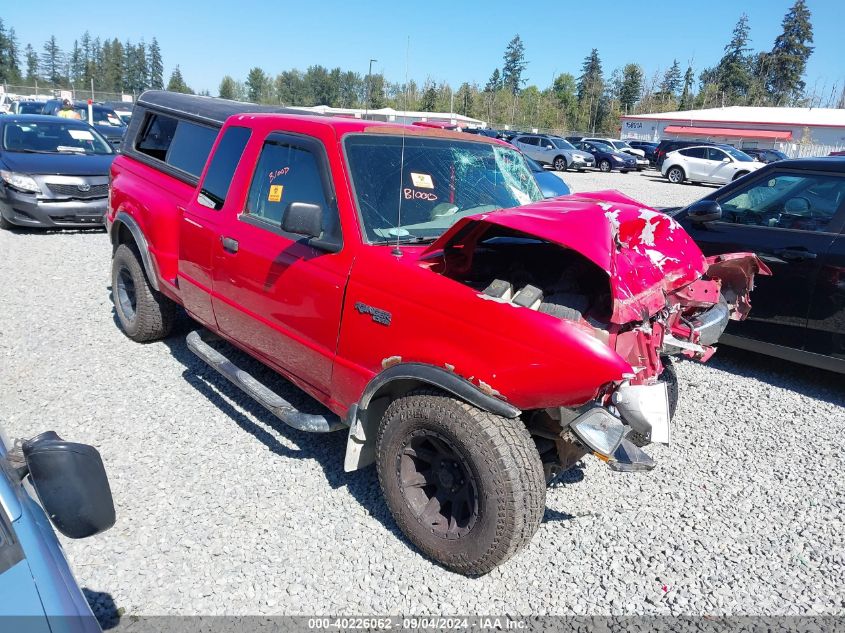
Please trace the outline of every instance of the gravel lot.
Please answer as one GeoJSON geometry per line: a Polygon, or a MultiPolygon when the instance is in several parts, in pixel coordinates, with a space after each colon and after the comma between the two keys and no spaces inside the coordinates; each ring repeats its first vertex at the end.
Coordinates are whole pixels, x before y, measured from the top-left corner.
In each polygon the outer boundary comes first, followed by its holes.
{"type": "MultiPolygon", "coordinates": [[[[66,438],[97,445],[107,465],[119,518],[111,531],[83,542],[62,540],[80,583],[104,622],[120,608],[127,614],[463,614],[845,614],[845,482],[841,470],[845,453],[845,392],[842,377],[726,349],[706,366],[680,362],[681,401],[674,424],[672,446],[649,449],[659,465],[650,473],[618,475],[591,457],[549,489],[545,521],[525,552],[483,578],[469,579],[450,573],[421,557],[396,529],[381,498],[374,469],[345,474],[341,466],[346,435],[312,436],[285,427],[193,357],[184,344],[188,321],[166,342],[139,346],[123,336],[114,323],[109,296],[109,244],[104,232],[33,233],[0,231],[0,424],[15,438],[53,428],[66,438]]],[[[706,187],[666,185],[646,174],[565,174],[573,189],[617,188],[654,205],[684,204],[705,194],[706,187]]]]}

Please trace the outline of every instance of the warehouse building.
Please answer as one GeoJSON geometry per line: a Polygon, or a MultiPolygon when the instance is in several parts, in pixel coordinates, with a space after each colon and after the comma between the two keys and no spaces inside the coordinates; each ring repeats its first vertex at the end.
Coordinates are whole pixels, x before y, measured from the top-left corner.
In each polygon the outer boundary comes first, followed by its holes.
{"type": "Polygon", "coordinates": [[[622,116],[620,133],[622,138],[655,141],[665,139],[702,140],[732,144],[737,147],[755,147],[779,149],[791,157],[820,156],[845,149],[845,109],[821,108],[798,108],[733,106],[731,107],[622,116]]]}

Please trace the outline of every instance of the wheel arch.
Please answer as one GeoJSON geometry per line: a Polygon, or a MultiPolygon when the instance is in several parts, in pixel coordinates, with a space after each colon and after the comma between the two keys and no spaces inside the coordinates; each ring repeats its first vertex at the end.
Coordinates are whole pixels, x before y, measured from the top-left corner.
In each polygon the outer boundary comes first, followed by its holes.
{"type": "Polygon", "coordinates": [[[109,231],[113,254],[122,243],[134,244],[140,255],[143,267],[151,286],[157,291],[159,291],[158,277],[155,262],[150,252],[147,239],[136,220],[130,215],[124,211],[119,211],[109,231]]]}
{"type": "Polygon", "coordinates": [[[517,418],[521,413],[520,409],[483,391],[478,387],[464,378],[446,369],[423,363],[402,363],[388,368],[373,377],[364,390],[359,402],[352,407],[348,415],[350,426],[343,469],[348,472],[368,466],[375,461],[375,441],[380,420],[391,402],[419,388],[432,387],[485,411],[508,418],[517,418]]]}

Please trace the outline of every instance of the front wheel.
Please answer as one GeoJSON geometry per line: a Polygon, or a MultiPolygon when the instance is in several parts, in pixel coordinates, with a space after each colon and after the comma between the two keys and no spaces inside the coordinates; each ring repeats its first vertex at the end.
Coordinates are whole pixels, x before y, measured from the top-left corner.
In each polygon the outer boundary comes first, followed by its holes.
{"type": "Polygon", "coordinates": [[[565,158],[558,156],[554,160],[552,165],[555,171],[565,171],[567,168],[567,164],[565,158]]]}
{"type": "Polygon", "coordinates": [[[127,244],[120,244],[114,254],[112,264],[112,296],[116,314],[121,327],[128,337],[137,342],[146,342],[163,338],[170,333],[175,318],[176,304],[153,288],[148,281],[136,250],[127,244]]]}
{"type": "Polygon", "coordinates": [[[666,176],[669,182],[676,184],[680,184],[684,182],[685,176],[683,170],[679,167],[671,167],[667,172],[666,176]]]}
{"type": "Polygon", "coordinates": [[[734,175],[732,180],[734,181],[739,179],[748,174],[750,172],[745,171],[741,171],[739,172],[738,172],[734,175]]]}
{"type": "Polygon", "coordinates": [[[411,393],[392,402],[381,420],[377,440],[377,467],[380,484],[389,509],[403,533],[423,552],[451,570],[468,575],[479,575],[487,573],[522,549],[536,532],[544,512],[546,487],[543,468],[535,443],[520,420],[496,416],[439,392],[425,390],[411,393]]]}
{"type": "Polygon", "coordinates": [[[605,172],[606,173],[611,171],[612,170],[612,166],[609,160],[602,160],[598,162],[598,166],[601,172],[605,172]]]}

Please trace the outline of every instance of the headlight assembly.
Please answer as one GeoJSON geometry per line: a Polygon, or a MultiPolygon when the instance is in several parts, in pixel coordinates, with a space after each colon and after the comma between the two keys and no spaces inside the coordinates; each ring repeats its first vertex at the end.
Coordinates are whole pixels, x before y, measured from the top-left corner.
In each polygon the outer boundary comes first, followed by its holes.
{"type": "Polygon", "coordinates": [[[9,186],[19,191],[30,193],[40,193],[40,188],[34,179],[27,175],[4,170],[0,170],[0,177],[9,186]]]}

